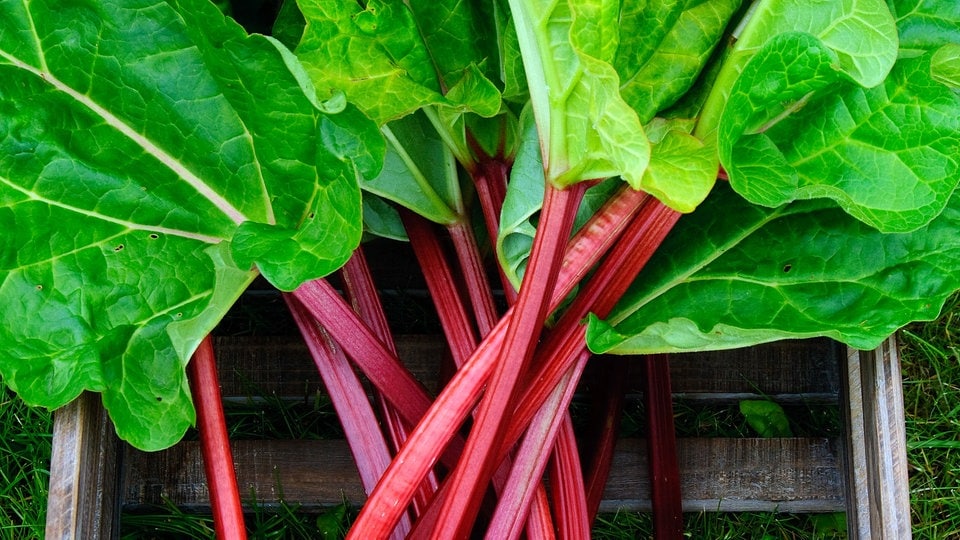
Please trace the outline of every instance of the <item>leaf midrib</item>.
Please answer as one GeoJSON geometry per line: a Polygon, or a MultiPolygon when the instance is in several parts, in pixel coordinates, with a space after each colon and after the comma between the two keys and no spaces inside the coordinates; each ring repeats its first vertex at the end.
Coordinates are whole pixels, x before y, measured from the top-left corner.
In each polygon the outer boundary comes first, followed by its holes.
{"type": "MultiPolygon", "coordinates": [[[[35,67],[4,51],[0,51],[0,57],[11,63],[15,67],[28,72],[38,77],[57,90],[67,95],[102,119],[105,123],[118,131],[174,173],[215,206],[232,221],[238,225],[248,220],[247,216],[205,182],[196,174],[148,138],[139,133],[118,117],[86,95],[74,89],[60,80],[47,70],[35,67]]],[[[142,228],[139,224],[136,228],[142,228]]]]}

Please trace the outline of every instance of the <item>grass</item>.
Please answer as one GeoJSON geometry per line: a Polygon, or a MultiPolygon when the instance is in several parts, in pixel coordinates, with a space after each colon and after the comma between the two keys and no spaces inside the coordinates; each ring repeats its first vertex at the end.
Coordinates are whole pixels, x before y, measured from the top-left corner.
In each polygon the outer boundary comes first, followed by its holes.
{"type": "Polygon", "coordinates": [[[942,316],[933,323],[911,326],[901,331],[902,345],[901,361],[905,375],[904,394],[908,452],[910,469],[911,503],[914,537],[935,539],[960,537],[960,294],[949,302],[942,316]]]}
{"type": "MultiPolygon", "coordinates": [[[[960,538],[960,294],[950,300],[938,321],[908,326],[900,333],[910,478],[913,533],[916,539],[960,538]]],[[[52,424],[50,412],[26,407],[4,387],[0,391],[0,540],[43,538],[52,424]]],[[[845,538],[835,515],[810,516],[761,513],[726,514],[704,513],[685,516],[687,537],[717,539],[750,538],[754,539],[845,538]]],[[[239,420],[233,435],[255,437],[295,430],[314,432],[330,429],[331,419],[325,405],[319,401],[307,404],[261,402],[236,407],[239,420]]],[[[351,516],[340,506],[323,515],[305,515],[290,504],[268,511],[260,509],[248,517],[252,538],[336,538],[351,516]]],[[[124,515],[124,538],[212,538],[209,517],[186,514],[170,506],[155,514],[124,515]]],[[[695,434],[714,431],[746,433],[743,419],[728,407],[714,410],[677,408],[682,430],[695,434]]],[[[649,538],[650,515],[625,512],[602,516],[593,532],[597,539],[649,538]]],[[[802,417],[813,432],[825,426],[833,428],[831,420],[803,410],[790,412],[793,422],[802,417]]]]}
{"type": "Polygon", "coordinates": [[[42,538],[44,530],[51,449],[52,416],[47,410],[29,408],[0,382],[0,539],[7,540],[33,538],[42,538]]]}

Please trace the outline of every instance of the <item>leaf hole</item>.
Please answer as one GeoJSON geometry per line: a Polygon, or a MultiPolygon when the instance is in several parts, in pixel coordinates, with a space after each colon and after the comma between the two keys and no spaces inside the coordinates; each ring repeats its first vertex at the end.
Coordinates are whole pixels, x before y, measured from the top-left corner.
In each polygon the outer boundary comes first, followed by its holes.
{"type": "Polygon", "coordinates": [[[181,312],[179,312],[175,314],[174,317],[178,319],[183,317],[183,313],[181,312]]]}
{"type": "Polygon", "coordinates": [[[792,265],[790,264],[786,264],[782,269],[784,273],[789,273],[792,269],[792,265]]]}
{"type": "Polygon", "coordinates": [[[115,252],[118,252],[124,249],[124,244],[118,244],[114,249],[115,252]]]}
{"type": "Polygon", "coordinates": [[[42,284],[38,284],[37,286],[36,284],[36,290],[40,291],[43,290],[43,286],[42,284]]]}
{"type": "Polygon", "coordinates": [[[162,402],[163,400],[164,399],[160,396],[157,396],[156,399],[157,402],[162,402]]]}
{"type": "Polygon", "coordinates": [[[159,239],[159,235],[155,233],[151,233],[149,236],[150,239],[159,239]]]}
{"type": "Polygon", "coordinates": [[[315,218],[315,214],[316,213],[312,212],[308,215],[308,219],[310,219],[311,220],[315,218]]]}

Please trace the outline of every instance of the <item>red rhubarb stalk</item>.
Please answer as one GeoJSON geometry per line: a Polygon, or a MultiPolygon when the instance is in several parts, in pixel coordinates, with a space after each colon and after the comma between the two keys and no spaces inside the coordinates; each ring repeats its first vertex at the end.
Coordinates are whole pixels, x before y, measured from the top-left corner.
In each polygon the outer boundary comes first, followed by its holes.
{"type": "Polygon", "coordinates": [[[197,413],[197,426],[200,436],[202,457],[210,496],[216,537],[242,540],[247,537],[234,466],[222,403],[214,351],[211,338],[207,336],[200,344],[188,366],[190,384],[197,413]]]}
{"type": "Polygon", "coordinates": [[[564,248],[571,232],[575,214],[585,188],[580,183],[565,189],[558,189],[548,183],[546,187],[540,225],[537,231],[526,271],[523,278],[513,316],[508,325],[503,345],[500,349],[493,373],[462,456],[447,482],[451,484],[449,495],[444,502],[433,538],[466,538],[480,509],[483,494],[499,464],[496,454],[504,435],[503,428],[509,420],[507,413],[516,385],[533,353],[550,306],[550,300],[563,258],[564,248]]]}
{"type": "MultiPolygon", "coordinates": [[[[492,242],[497,238],[499,227],[499,219],[507,189],[507,179],[511,165],[501,159],[482,159],[470,173],[474,185],[476,189],[488,235],[492,242]]],[[[498,272],[508,306],[516,303],[516,291],[501,267],[497,265],[498,272]]]]}
{"type": "MultiPolygon", "coordinates": [[[[359,246],[340,272],[344,285],[346,295],[357,314],[392,353],[396,354],[396,348],[383,307],[367,264],[363,246],[359,246]]],[[[383,397],[383,393],[374,388],[374,394],[395,454],[406,440],[408,435],[408,426],[393,406],[383,397]]],[[[425,478],[422,488],[413,502],[414,513],[419,513],[427,504],[438,486],[435,474],[431,473],[425,478]]]]}
{"type": "Polygon", "coordinates": [[[655,537],[660,540],[678,540],[683,538],[682,503],[682,496],[679,483],[680,476],[675,433],[668,355],[653,355],[644,359],[645,371],[645,399],[649,429],[647,435],[653,517],[655,537]]]}
{"type": "MultiPolygon", "coordinates": [[[[539,484],[551,455],[550,450],[561,430],[572,429],[568,416],[564,414],[573,396],[575,385],[561,385],[556,387],[532,421],[514,458],[510,476],[486,534],[489,539],[514,539],[520,536],[528,509],[535,496],[535,487],[539,484]]],[[[560,484],[552,483],[554,493],[566,490],[569,486],[561,485],[568,480],[576,481],[576,479],[560,479],[560,484]]],[[[566,380],[579,377],[579,372],[571,371],[567,373],[566,380]]],[[[571,509],[558,507],[555,503],[556,515],[562,516],[563,512],[571,509]]],[[[579,366],[582,371],[585,362],[579,366]]],[[[579,481],[582,489],[582,476],[579,481]]]]}
{"type": "Polygon", "coordinates": [[[403,365],[399,359],[358,317],[352,309],[329,283],[322,279],[307,282],[291,293],[334,338],[347,354],[410,425],[415,425],[430,406],[431,401],[426,390],[403,365]]]}
{"type": "Polygon", "coordinates": [[[674,225],[680,215],[655,199],[649,199],[638,214],[634,217],[608,256],[601,264],[547,337],[539,350],[523,394],[515,403],[517,408],[511,416],[511,423],[506,439],[511,442],[517,440],[534,414],[576,359],[579,351],[585,348],[585,326],[580,322],[589,312],[603,318],[610,311],[674,225]]]}
{"type": "MultiPolygon", "coordinates": [[[[470,413],[490,375],[497,350],[501,347],[507,322],[513,317],[512,308],[504,316],[493,331],[483,340],[475,353],[446,386],[398,454],[373,493],[362,508],[350,532],[350,538],[362,539],[373,538],[388,534],[412,496],[420,480],[435,463],[437,456],[470,413]]],[[[645,194],[624,187],[570,242],[556,287],[551,298],[551,309],[555,309],[564,298],[610,246],[614,244],[635,213],[649,197],[645,194]]]]}
{"type": "Polygon", "coordinates": [[[594,519],[599,508],[612,464],[619,432],[630,365],[621,357],[604,363],[600,368],[602,372],[596,387],[597,400],[602,401],[602,406],[595,412],[593,425],[599,426],[596,434],[590,437],[593,445],[588,471],[585,475],[587,506],[591,523],[594,519]]]}
{"type": "MultiPolygon", "coordinates": [[[[411,245],[423,271],[430,294],[434,301],[456,365],[460,367],[477,347],[477,340],[453,278],[452,272],[431,223],[417,215],[401,210],[401,216],[406,227],[411,245]]],[[[461,263],[461,275],[466,281],[474,307],[477,328],[486,335],[498,321],[489,287],[485,278],[473,237],[464,227],[451,226],[447,229],[453,235],[453,242],[461,263]]],[[[493,480],[496,488],[505,482],[509,468],[507,468],[493,480]]],[[[545,516],[533,512],[533,519],[543,521],[545,516]]],[[[440,516],[430,515],[421,519],[434,520],[440,516]]],[[[422,525],[418,525],[419,530],[425,530],[422,525]]],[[[439,508],[434,508],[433,512],[439,512],[439,508]]]]}
{"type": "MultiPolygon", "coordinates": [[[[362,485],[366,493],[370,493],[391,460],[391,455],[365,391],[343,352],[337,346],[323,328],[319,326],[307,310],[293,296],[285,295],[291,313],[303,336],[325,385],[328,394],[341,422],[359,472],[362,485]]],[[[394,538],[403,538],[411,525],[409,521],[402,519],[395,532],[394,538]]]]}
{"type": "MultiPolygon", "coordinates": [[[[569,412],[562,415],[562,423],[557,435],[550,463],[550,476],[554,497],[554,506],[557,510],[559,538],[569,540],[588,540],[591,536],[591,521],[587,507],[583,473],[572,423],[569,412]]],[[[571,393],[566,400],[564,411],[568,410],[571,393]]],[[[579,378],[579,374],[575,374],[574,379],[579,378]]]]}
{"type": "Polygon", "coordinates": [[[466,286],[466,290],[471,304],[478,331],[481,338],[485,337],[492,330],[499,318],[495,305],[493,296],[476,240],[468,224],[464,222],[459,222],[447,226],[466,286]]]}
{"type": "Polygon", "coordinates": [[[455,364],[458,368],[467,360],[474,351],[479,340],[461,296],[461,291],[454,279],[453,274],[437,238],[432,229],[433,225],[422,217],[409,211],[401,209],[400,214],[412,248],[424,275],[425,280],[438,315],[442,329],[446,338],[455,364]]]}

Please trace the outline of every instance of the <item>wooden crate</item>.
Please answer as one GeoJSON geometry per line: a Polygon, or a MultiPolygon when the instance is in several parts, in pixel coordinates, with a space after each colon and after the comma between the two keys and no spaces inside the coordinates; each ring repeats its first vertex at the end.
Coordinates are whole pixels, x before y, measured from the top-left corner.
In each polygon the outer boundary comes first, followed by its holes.
{"type": "MultiPolygon", "coordinates": [[[[742,350],[674,356],[670,358],[675,400],[737,400],[766,396],[782,402],[813,401],[833,403],[842,410],[845,428],[843,436],[833,438],[745,439],[719,438],[683,438],[678,441],[684,506],[686,511],[716,511],[847,512],[851,537],[863,539],[901,539],[911,537],[901,380],[894,338],[875,351],[854,351],[824,339],[781,342],[742,350]]],[[[199,510],[209,506],[198,443],[183,442],[161,453],[141,453],[117,441],[94,395],[86,395],[56,413],[46,538],[92,539],[117,537],[119,510],[159,504],[162,496],[184,508],[199,510]]],[[[342,441],[293,441],[235,441],[233,449],[242,494],[256,493],[258,504],[276,504],[282,497],[308,510],[340,503],[344,498],[359,505],[364,497],[346,444],[342,441]]],[[[302,343],[286,338],[218,338],[216,345],[224,396],[245,396],[249,383],[289,396],[308,396],[323,388],[302,343]]],[[[601,510],[648,510],[650,506],[645,443],[637,438],[620,442],[601,510]]],[[[409,359],[412,371],[429,386],[435,385],[436,361],[444,352],[435,337],[407,336],[399,340],[401,358],[409,359]]]]}

